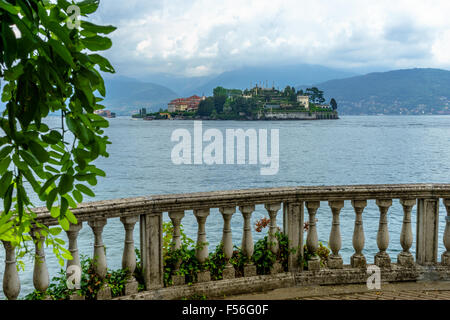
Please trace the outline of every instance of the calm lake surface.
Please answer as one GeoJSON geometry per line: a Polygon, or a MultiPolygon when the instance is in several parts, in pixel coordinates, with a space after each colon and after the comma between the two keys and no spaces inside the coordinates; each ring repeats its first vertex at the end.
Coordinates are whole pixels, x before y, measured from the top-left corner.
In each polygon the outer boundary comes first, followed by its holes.
{"type": "MultiPolygon", "coordinates": [[[[151,121],[133,120],[129,117],[110,118],[110,127],[105,131],[112,143],[108,148],[111,157],[97,161],[97,165],[107,172],[107,177],[100,179],[94,190],[97,196],[95,200],[122,198],[158,194],[290,186],[416,183],[448,183],[450,179],[450,116],[341,116],[341,120],[296,121],[203,121],[203,131],[212,128],[218,129],[225,135],[225,129],[279,129],[280,161],[278,174],[270,176],[260,176],[260,165],[174,165],[171,160],[171,152],[176,143],[171,141],[172,132],[179,128],[188,129],[193,135],[194,121],[151,121]]],[[[108,268],[120,269],[124,236],[123,226],[118,219],[108,220],[103,234],[107,252],[108,268]]],[[[369,201],[363,216],[366,239],[364,253],[369,263],[373,263],[373,257],[377,251],[376,236],[378,227],[379,211],[374,201],[369,201]]],[[[355,216],[349,200],[341,212],[342,254],[345,264],[349,264],[353,252],[352,237],[355,216]]],[[[388,251],[394,263],[400,250],[400,233],[403,214],[401,206],[396,199],[389,211],[389,221],[390,241],[388,251]]],[[[211,251],[219,242],[222,235],[222,217],[217,209],[212,209],[206,225],[207,238],[211,251]]],[[[326,202],[322,202],[317,214],[318,239],[327,244],[331,227],[331,211],[326,202]]],[[[85,222],[78,241],[81,254],[92,256],[94,239],[90,228],[85,222]]],[[[25,272],[20,273],[22,290],[21,297],[33,291],[32,278],[33,264],[29,262],[25,272]]],[[[243,220],[239,211],[232,219],[233,243],[240,246],[243,220]]],[[[196,239],[197,224],[192,212],[187,212],[183,222],[185,231],[191,238],[196,239]]],[[[47,249],[47,263],[51,277],[56,275],[60,268],[50,249],[47,249]]],[[[440,231],[439,240],[443,237],[445,208],[440,204],[440,231]]],[[[257,206],[253,221],[267,215],[263,206],[257,206]]],[[[0,272],[3,273],[4,250],[0,252],[0,272]]],[[[262,233],[252,232],[255,241],[264,236],[267,229],[262,233]]],[[[135,246],[139,247],[138,224],[135,230],[135,246]]],[[[282,227],[282,214],[281,209],[278,215],[278,225],[282,227]]],[[[415,237],[415,212],[413,208],[413,232],[415,237]]],[[[439,258],[444,249],[441,239],[439,258]]],[[[59,118],[49,120],[57,124],[59,118]]],[[[165,212],[165,221],[169,220],[165,212]]]]}

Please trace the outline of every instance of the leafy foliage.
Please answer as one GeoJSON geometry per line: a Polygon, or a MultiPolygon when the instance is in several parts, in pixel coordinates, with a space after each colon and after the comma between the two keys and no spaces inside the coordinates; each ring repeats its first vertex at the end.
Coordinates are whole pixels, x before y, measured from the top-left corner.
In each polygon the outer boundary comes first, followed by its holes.
{"type": "Polygon", "coordinates": [[[288,238],[285,234],[280,232],[276,232],[275,235],[279,245],[279,249],[276,255],[270,249],[270,244],[268,240],[268,236],[266,236],[262,239],[258,240],[255,244],[254,249],[254,253],[252,257],[252,262],[256,265],[257,269],[257,273],[262,275],[270,273],[270,270],[276,261],[280,263],[284,271],[288,271],[288,258],[290,253],[295,253],[295,249],[289,249],[289,243],[288,238]]]}
{"type": "Polygon", "coordinates": [[[42,293],[37,291],[36,290],[25,297],[26,300],[41,300],[45,298],[49,298],[53,300],[67,300],[73,294],[77,294],[85,297],[86,300],[95,300],[97,293],[105,283],[111,288],[111,296],[114,297],[120,296],[124,294],[125,286],[127,279],[127,272],[121,269],[112,271],[108,270],[106,277],[104,279],[100,279],[94,270],[94,262],[92,259],[85,256],[81,256],[81,264],[82,272],[80,286],[79,290],[74,289],[72,290],[68,288],[66,283],[67,279],[65,270],[61,269],[56,277],[54,277],[46,292],[42,293]]]}
{"type": "MultiPolygon", "coordinates": [[[[316,254],[320,259],[320,263],[322,267],[325,267],[327,263],[328,257],[330,253],[330,249],[324,245],[323,244],[322,242],[319,242],[319,246],[317,252],[316,250],[316,254]]],[[[308,262],[314,255],[310,252],[309,251],[306,245],[304,245],[304,253],[303,257],[299,256],[299,261],[303,266],[303,267],[306,271],[308,268],[308,262]]]]}
{"type": "MultiPolygon", "coordinates": [[[[71,258],[70,253],[62,247],[63,241],[52,237],[58,233],[36,222],[36,215],[32,210],[31,193],[37,195],[41,201],[45,202],[48,209],[64,230],[68,230],[70,224],[76,224],[77,220],[71,210],[87,196],[94,197],[94,192],[86,185],[95,186],[99,176],[106,176],[104,172],[91,163],[100,156],[107,157],[106,147],[109,142],[103,130],[108,127],[108,122],[93,112],[104,108],[100,103],[106,94],[104,83],[100,71],[113,73],[114,69],[107,59],[94,52],[109,49],[112,44],[110,39],[104,36],[115,30],[114,26],[101,26],[82,20],[79,28],[70,27],[73,18],[68,10],[71,3],[65,0],[54,2],[39,0],[0,0],[0,77],[5,83],[1,96],[2,102],[6,103],[6,109],[0,116],[0,197],[3,201],[3,211],[0,216],[0,240],[9,241],[21,249],[30,238],[28,234],[33,224],[42,229],[41,236],[47,236],[46,245],[52,245],[62,265],[64,258],[71,258]],[[56,128],[50,128],[43,123],[48,114],[58,112],[62,123],[56,128]]],[[[96,11],[99,5],[99,0],[85,0],[77,4],[83,17],[96,11]]]]}

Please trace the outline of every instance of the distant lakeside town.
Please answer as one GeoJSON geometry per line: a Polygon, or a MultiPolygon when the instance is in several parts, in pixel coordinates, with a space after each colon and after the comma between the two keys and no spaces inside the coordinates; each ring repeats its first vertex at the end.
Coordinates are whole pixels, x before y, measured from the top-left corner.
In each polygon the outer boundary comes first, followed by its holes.
{"type": "Polygon", "coordinates": [[[206,97],[194,95],[187,98],[178,98],[169,102],[166,110],[161,109],[157,112],[149,113],[143,107],[137,113],[132,115],[133,118],[148,120],[268,120],[306,120],[329,119],[338,119],[337,104],[333,97],[329,103],[325,105],[324,92],[315,87],[297,91],[294,87],[288,86],[283,90],[256,85],[252,88],[243,90],[237,89],[228,89],[218,86],[213,91],[213,96],[206,97]]]}

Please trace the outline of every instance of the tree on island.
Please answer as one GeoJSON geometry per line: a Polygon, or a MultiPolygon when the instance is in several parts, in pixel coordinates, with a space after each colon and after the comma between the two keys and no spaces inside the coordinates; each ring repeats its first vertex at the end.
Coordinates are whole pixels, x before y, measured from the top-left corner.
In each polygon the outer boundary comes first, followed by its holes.
{"type": "Polygon", "coordinates": [[[292,86],[292,87],[288,85],[284,90],[284,94],[288,99],[289,101],[294,102],[295,102],[297,98],[296,99],[297,95],[295,87],[292,86]]]}
{"type": "Polygon", "coordinates": [[[217,113],[222,113],[224,105],[228,97],[228,90],[224,88],[219,86],[220,87],[216,87],[213,91],[214,107],[217,113]]]}
{"type": "Polygon", "coordinates": [[[337,110],[337,103],[335,99],[333,97],[330,101],[330,105],[333,110],[337,110]]]}
{"type": "Polygon", "coordinates": [[[215,108],[214,103],[214,99],[213,97],[209,97],[204,100],[202,100],[199,104],[197,113],[201,116],[210,116],[215,108]]]}
{"type": "Polygon", "coordinates": [[[326,101],[325,100],[323,96],[324,92],[320,90],[316,87],[311,87],[313,88],[307,88],[305,92],[305,94],[309,96],[311,101],[314,103],[322,104],[326,101]]]}

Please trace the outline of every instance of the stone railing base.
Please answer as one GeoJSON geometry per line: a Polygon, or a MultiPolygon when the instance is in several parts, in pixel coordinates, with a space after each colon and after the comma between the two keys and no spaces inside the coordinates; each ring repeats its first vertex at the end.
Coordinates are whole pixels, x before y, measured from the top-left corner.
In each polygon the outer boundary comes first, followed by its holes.
{"type": "MultiPolygon", "coordinates": [[[[348,265],[344,265],[342,269],[322,269],[319,271],[305,271],[294,273],[289,272],[270,275],[257,276],[215,281],[157,289],[142,292],[126,296],[117,297],[116,300],[175,300],[189,297],[195,295],[205,295],[208,299],[215,298],[222,298],[234,295],[262,292],[276,289],[303,286],[318,285],[333,285],[356,284],[366,283],[369,276],[365,269],[360,269],[352,268],[348,265]]],[[[410,281],[426,281],[431,280],[450,281],[450,267],[442,266],[425,267],[417,265],[411,268],[406,268],[396,264],[392,264],[390,269],[381,269],[381,282],[384,283],[410,281]]]]}

